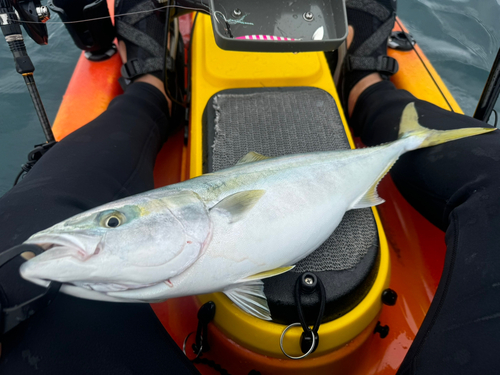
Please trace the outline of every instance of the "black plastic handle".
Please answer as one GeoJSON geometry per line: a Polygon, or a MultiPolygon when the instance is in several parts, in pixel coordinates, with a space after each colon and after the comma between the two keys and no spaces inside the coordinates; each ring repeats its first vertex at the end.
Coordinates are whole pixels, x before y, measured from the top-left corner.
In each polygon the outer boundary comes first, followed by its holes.
{"type": "MultiPolygon", "coordinates": [[[[49,305],[55,298],[62,284],[61,283],[52,281],[44,293],[19,305],[13,307],[5,308],[0,307],[0,335],[7,332],[30,317],[38,311],[49,305]]],[[[12,248],[0,254],[0,273],[3,266],[20,255],[25,252],[32,252],[38,255],[44,251],[40,246],[23,244],[12,248]]]]}

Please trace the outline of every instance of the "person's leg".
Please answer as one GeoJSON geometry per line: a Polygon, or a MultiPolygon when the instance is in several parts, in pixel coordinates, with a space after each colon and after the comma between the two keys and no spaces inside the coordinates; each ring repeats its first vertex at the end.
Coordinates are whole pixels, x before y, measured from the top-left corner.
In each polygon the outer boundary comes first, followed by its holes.
{"type": "MultiPolygon", "coordinates": [[[[161,80],[154,75],[146,74],[136,78],[124,94],[114,99],[107,110],[98,118],[64,139],[52,148],[19,184],[0,199],[0,252],[19,244],[36,232],[74,215],[107,202],[145,191],[153,188],[153,170],[156,157],[173,125],[168,120],[170,103],[166,97],[161,80]]],[[[13,374],[45,373],[50,374],[179,374],[198,373],[163,328],[148,304],[117,304],[83,300],[60,294],[52,304],[0,338],[2,346],[0,356],[0,373],[13,374]]],[[[0,270],[0,304],[2,308],[13,306],[38,294],[44,290],[21,279],[18,270],[21,261],[20,257],[0,270]]],[[[121,44],[122,55],[126,60],[125,45],[121,44]]]]}
{"type": "MultiPolygon", "coordinates": [[[[398,374],[477,374],[496,373],[500,360],[496,354],[500,329],[498,289],[500,285],[500,254],[498,250],[500,239],[500,218],[499,212],[500,192],[500,132],[495,132],[479,137],[473,137],[405,154],[392,169],[391,174],[396,185],[406,199],[429,220],[446,232],[447,251],[444,271],[436,294],[426,317],[400,369],[398,374]]],[[[360,80],[349,93],[350,125],[365,144],[371,146],[397,139],[402,111],[407,104],[415,101],[420,123],[425,127],[441,130],[468,127],[485,127],[484,123],[465,116],[446,111],[424,101],[419,100],[406,91],[396,89],[391,82],[376,79],[368,84],[360,80]]]]}
{"type": "MultiPolygon", "coordinates": [[[[0,246],[2,250],[21,243],[32,234],[73,215],[104,203],[153,188],[153,168],[157,154],[164,142],[170,125],[167,120],[168,104],[164,95],[152,85],[145,83],[133,83],[125,94],[116,98],[103,115],[61,141],[48,152],[19,184],[0,199],[0,246]]],[[[116,304],[82,300],[60,294],[52,304],[1,338],[0,373],[23,374],[44,372],[52,374],[113,374],[136,373],[160,374],[197,373],[162,327],[148,304],[116,304]]],[[[21,279],[18,273],[20,258],[0,271],[0,299],[3,307],[12,306],[40,293],[41,289],[21,279]]]]}
{"type": "MultiPolygon", "coordinates": [[[[498,247],[500,233],[500,132],[495,132],[484,136],[473,137],[409,153],[401,157],[391,171],[391,176],[403,196],[427,219],[446,232],[447,251],[444,272],[430,309],[416,338],[400,370],[400,374],[450,374],[493,373],[500,362],[495,353],[500,329],[498,289],[500,285],[500,253],[498,247]]],[[[406,91],[398,90],[389,82],[381,82],[367,89],[358,99],[351,121],[366,145],[374,145],[396,139],[402,110],[409,102],[415,102],[421,124],[428,128],[442,130],[467,127],[485,127],[484,123],[466,116],[451,113],[426,102],[418,100],[406,91]]]]}

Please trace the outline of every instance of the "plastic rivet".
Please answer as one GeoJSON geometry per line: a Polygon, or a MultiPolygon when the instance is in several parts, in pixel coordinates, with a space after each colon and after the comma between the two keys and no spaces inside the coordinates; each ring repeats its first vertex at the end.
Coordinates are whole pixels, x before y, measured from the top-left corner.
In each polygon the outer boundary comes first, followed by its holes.
{"type": "Polygon", "coordinates": [[[317,280],[316,276],[312,273],[306,273],[301,276],[301,288],[303,292],[307,293],[311,293],[315,291],[316,289],[317,284],[317,280]]]}
{"type": "Polygon", "coordinates": [[[303,17],[306,21],[310,21],[309,22],[314,20],[314,16],[313,13],[309,12],[305,12],[307,13],[304,13],[303,17]]]}

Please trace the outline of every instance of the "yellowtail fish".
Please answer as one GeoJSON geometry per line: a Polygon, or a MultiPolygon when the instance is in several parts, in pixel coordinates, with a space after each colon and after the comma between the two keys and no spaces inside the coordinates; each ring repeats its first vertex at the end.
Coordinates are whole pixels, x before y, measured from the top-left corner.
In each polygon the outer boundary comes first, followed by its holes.
{"type": "Polygon", "coordinates": [[[42,246],[47,251],[21,265],[21,273],[24,279],[46,286],[51,279],[65,284],[60,288],[65,293],[84,298],[120,302],[156,302],[176,297],[221,291],[245,311],[262,319],[271,319],[261,280],[287,271],[321,245],[333,232],[347,210],[373,206],[384,202],[375,191],[378,183],[402,154],[408,151],[496,130],[492,128],[473,128],[443,131],[429,130],[420,126],[414,104],[410,104],[404,111],[400,127],[400,140],[371,148],[292,155],[270,158],[254,153],[248,154],[233,167],[186,181],[107,204],[75,216],[32,236],[24,243],[42,246]]]}

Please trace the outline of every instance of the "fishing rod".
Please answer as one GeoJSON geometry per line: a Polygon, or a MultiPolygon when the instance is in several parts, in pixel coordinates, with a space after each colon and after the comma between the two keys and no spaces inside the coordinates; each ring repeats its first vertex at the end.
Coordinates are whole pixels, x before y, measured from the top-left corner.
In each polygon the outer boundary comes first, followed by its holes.
{"type": "MultiPolygon", "coordinates": [[[[33,73],[35,69],[33,64],[27,52],[22,33],[20,23],[20,17],[29,19],[34,16],[41,21],[49,19],[49,13],[47,7],[42,7],[39,1],[35,0],[31,1],[15,0],[0,0],[0,27],[13,55],[17,72],[22,75],[26,84],[44,133],[47,143],[54,143],[55,139],[43,104],[35,82],[33,73]]],[[[35,24],[24,27],[29,35],[39,44],[47,44],[48,37],[45,25],[35,24]]]]}
{"type": "MultiPolygon", "coordinates": [[[[487,123],[493,111],[496,103],[500,93],[500,48],[495,60],[486,83],[482,94],[475,112],[473,117],[487,123]]],[[[495,121],[495,126],[496,124],[497,118],[495,121]]]]}

